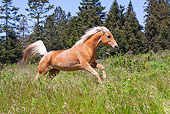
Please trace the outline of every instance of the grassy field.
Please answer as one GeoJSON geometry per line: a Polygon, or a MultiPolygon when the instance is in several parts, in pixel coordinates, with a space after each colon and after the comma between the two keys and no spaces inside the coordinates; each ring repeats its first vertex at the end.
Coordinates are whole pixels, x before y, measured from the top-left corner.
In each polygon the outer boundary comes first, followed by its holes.
{"type": "MultiPolygon", "coordinates": [[[[72,114],[79,113],[85,114],[90,113],[96,114],[100,113],[102,114],[107,113],[114,114],[142,114],[140,113],[149,114],[166,114],[170,113],[170,51],[165,51],[155,54],[151,52],[147,54],[135,55],[116,56],[103,60],[98,60],[98,62],[104,65],[106,69],[107,75],[107,81],[102,87],[98,82],[96,78],[89,73],[85,71],[65,72],[60,72],[60,74],[51,81],[43,82],[43,79],[45,76],[38,81],[34,82],[33,80],[37,73],[37,65],[33,64],[23,65],[12,65],[8,66],[1,70],[0,83],[0,113],[45,113],[43,114],[52,113],[64,113],[68,113],[72,114]]],[[[101,71],[97,70],[101,75],[103,75],[101,71]]]]}

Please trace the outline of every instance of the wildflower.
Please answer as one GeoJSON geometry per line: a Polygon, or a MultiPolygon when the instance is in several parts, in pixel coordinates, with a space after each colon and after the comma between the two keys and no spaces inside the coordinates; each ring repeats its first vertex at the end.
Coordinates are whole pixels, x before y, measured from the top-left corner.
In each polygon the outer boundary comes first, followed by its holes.
{"type": "Polygon", "coordinates": [[[82,112],[83,112],[84,109],[83,108],[79,111],[82,112]]]}
{"type": "Polygon", "coordinates": [[[87,74],[84,75],[87,76],[87,74]]]}
{"type": "Polygon", "coordinates": [[[121,69],[123,68],[121,67],[120,67],[121,69]]]}
{"type": "Polygon", "coordinates": [[[132,75],[132,73],[129,74],[132,75]]]}
{"type": "Polygon", "coordinates": [[[147,106],[147,108],[150,108],[150,106],[147,106]]]}
{"type": "Polygon", "coordinates": [[[119,107],[119,104],[118,104],[114,107],[119,107]]]}
{"type": "Polygon", "coordinates": [[[65,108],[66,108],[67,104],[66,101],[62,107],[65,108]]]}

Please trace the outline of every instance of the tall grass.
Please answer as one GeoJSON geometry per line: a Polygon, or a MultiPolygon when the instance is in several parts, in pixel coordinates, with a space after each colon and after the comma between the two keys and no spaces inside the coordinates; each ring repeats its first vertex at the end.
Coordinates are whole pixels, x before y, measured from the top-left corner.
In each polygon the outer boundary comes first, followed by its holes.
{"type": "MultiPolygon", "coordinates": [[[[165,51],[155,54],[152,52],[142,55],[135,55],[116,56],[103,60],[98,60],[98,62],[104,65],[106,69],[107,75],[107,81],[102,87],[98,82],[96,78],[91,74],[85,71],[66,72],[62,72],[52,80],[48,80],[46,83],[42,81],[45,76],[39,80],[35,82],[33,80],[37,73],[37,65],[31,64],[25,66],[15,65],[10,65],[5,68],[1,70],[0,83],[0,113],[85,113],[114,113],[118,114],[122,113],[126,114],[141,113],[151,113],[149,114],[158,113],[170,113],[170,51],[165,51]]],[[[99,72],[102,76],[102,71],[95,69],[99,72]]]]}

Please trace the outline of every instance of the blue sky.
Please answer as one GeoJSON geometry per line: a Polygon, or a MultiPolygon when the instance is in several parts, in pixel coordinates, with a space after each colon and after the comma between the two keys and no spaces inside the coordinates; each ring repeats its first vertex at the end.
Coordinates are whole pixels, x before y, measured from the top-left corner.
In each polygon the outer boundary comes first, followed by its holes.
{"type": "MultiPolygon", "coordinates": [[[[78,11],[78,6],[80,6],[80,2],[83,0],[49,0],[50,4],[54,4],[55,8],[57,6],[61,6],[63,10],[65,10],[67,12],[71,12],[72,16],[75,16],[78,11]]],[[[131,0],[133,5],[134,10],[141,25],[144,25],[144,14],[145,16],[144,9],[144,2],[147,0],[131,0]]],[[[27,6],[28,0],[13,0],[13,4],[11,5],[13,5],[20,8],[19,13],[21,13],[27,15],[27,11],[25,11],[25,8],[28,8],[28,4],[27,6]]],[[[102,6],[106,6],[105,12],[106,11],[108,12],[110,8],[113,3],[114,0],[100,0],[102,6]]],[[[126,7],[126,9],[130,0],[117,0],[118,4],[120,5],[120,4],[126,7]]],[[[1,6],[1,2],[0,4],[1,6]]]]}

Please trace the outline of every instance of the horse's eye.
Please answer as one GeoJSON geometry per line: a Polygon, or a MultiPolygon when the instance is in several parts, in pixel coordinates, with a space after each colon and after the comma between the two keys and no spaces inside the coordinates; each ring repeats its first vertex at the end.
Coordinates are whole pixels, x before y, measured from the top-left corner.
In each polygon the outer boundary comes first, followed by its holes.
{"type": "Polygon", "coordinates": [[[108,35],[107,37],[110,39],[112,37],[108,35]]]}

